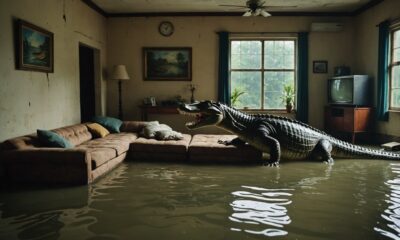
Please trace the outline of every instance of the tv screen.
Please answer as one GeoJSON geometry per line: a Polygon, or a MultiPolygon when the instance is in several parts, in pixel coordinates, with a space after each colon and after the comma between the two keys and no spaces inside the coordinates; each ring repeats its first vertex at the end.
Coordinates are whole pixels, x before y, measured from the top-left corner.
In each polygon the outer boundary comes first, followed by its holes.
{"type": "Polygon", "coordinates": [[[335,79],[331,82],[330,91],[331,101],[337,103],[352,103],[353,101],[353,78],[342,78],[340,79],[335,79]]]}

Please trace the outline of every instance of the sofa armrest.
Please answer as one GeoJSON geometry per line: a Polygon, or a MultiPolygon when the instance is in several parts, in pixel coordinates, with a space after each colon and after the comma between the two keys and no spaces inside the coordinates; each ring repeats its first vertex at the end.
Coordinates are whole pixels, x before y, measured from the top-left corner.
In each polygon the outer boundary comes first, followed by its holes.
{"type": "Polygon", "coordinates": [[[90,153],[82,149],[42,148],[30,148],[26,149],[3,151],[0,154],[4,172],[5,181],[9,182],[24,183],[36,183],[59,184],[86,184],[92,182],[91,171],[91,158],[90,153]]]}

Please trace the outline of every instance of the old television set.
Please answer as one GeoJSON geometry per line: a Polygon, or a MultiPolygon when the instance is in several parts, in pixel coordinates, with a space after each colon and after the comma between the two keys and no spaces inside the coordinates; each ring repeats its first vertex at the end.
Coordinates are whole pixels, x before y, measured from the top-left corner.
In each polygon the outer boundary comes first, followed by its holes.
{"type": "Polygon", "coordinates": [[[367,75],[351,75],[347,76],[343,76],[333,77],[328,80],[328,100],[329,104],[334,105],[364,106],[369,106],[371,102],[371,91],[370,83],[369,79],[367,75]]]}

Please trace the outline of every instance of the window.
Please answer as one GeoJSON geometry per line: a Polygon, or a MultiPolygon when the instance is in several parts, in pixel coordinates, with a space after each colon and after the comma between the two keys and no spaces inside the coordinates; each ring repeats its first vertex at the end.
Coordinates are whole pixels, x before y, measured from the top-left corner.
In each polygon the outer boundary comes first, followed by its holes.
{"type": "Polygon", "coordinates": [[[391,32],[391,45],[390,43],[391,49],[391,55],[389,64],[390,92],[390,108],[396,110],[400,110],[400,27],[396,27],[398,28],[394,28],[391,32]]]}
{"type": "Polygon", "coordinates": [[[237,101],[232,103],[233,107],[261,110],[270,110],[285,109],[285,104],[282,98],[283,91],[285,85],[292,85],[295,89],[296,75],[296,41],[293,39],[274,39],[252,40],[231,40],[230,44],[230,68],[231,96],[241,94],[237,101]]]}

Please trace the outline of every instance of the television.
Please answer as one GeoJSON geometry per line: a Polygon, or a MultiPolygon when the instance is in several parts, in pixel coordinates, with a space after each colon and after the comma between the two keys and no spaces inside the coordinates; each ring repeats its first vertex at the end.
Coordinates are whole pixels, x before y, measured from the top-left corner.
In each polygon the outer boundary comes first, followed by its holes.
{"type": "Polygon", "coordinates": [[[329,104],[334,105],[339,105],[362,106],[369,106],[371,103],[371,98],[370,83],[369,79],[367,75],[350,75],[348,76],[341,76],[330,78],[328,81],[328,100],[329,104]]]}

